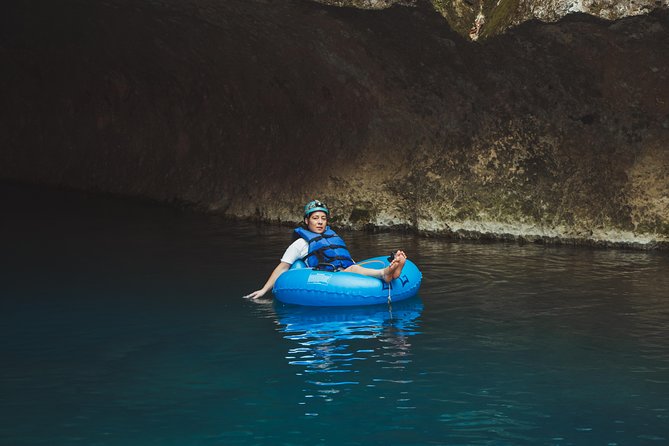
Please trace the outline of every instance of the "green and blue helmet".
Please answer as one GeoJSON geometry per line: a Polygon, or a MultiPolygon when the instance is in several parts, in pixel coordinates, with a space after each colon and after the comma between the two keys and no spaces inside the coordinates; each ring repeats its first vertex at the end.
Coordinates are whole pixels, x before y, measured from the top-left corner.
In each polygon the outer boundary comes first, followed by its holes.
{"type": "Polygon", "coordinates": [[[304,206],[304,217],[307,218],[314,212],[319,211],[325,212],[324,213],[329,216],[329,210],[325,204],[318,200],[312,200],[304,206]]]}

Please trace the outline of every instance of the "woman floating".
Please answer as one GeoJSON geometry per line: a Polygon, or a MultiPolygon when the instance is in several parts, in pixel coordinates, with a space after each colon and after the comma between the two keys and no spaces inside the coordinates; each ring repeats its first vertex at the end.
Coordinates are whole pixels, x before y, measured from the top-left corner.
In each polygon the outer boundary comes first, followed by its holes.
{"type": "Polygon", "coordinates": [[[388,265],[381,269],[367,268],[355,263],[352,258],[344,242],[327,224],[330,211],[325,204],[317,200],[312,200],[304,206],[304,224],[294,230],[295,241],[287,248],[280,262],[275,268],[262,288],[243,297],[254,299],[261,297],[273,288],[278,278],[285,272],[289,270],[294,263],[301,261],[309,267],[316,268],[326,264],[331,272],[347,272],[379,279],[387,284],[400,277],[407,260],[406,254],[400,250],[396,252],[388,265]]]}

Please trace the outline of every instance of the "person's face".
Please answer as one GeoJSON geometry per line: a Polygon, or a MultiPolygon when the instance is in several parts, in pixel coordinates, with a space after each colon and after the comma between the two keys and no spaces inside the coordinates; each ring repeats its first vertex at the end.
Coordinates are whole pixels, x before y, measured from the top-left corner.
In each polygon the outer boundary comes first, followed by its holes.
{"type": "Polygon", "coordinates": [[[315,211],[309,215],[309,217],[305,218],[305,222],[309,231],[320,234],[324,232],[327,225],[327,215],[322,211],[315,211]]]}

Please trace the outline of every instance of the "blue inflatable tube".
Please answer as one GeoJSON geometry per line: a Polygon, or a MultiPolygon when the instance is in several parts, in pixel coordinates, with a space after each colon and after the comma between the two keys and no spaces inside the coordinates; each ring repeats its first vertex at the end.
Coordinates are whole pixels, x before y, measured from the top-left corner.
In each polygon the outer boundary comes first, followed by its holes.
{"type": "MultiPolygon", "coordinates": [[[[282,274],[277,280],[273,289],[273,293],[277,300],[289,304],[312,306],[348,306],[371,305],[387,303],[390,295],[391,303],[407,299],[417,294],[422,280],[422,274],[413,262],[407,260],[399,278],[395,279],[388,284],[380,279],[353,273],[321,271],[306,267],[302,261],[295,262],[290,269],[282,274]]],[[[380,269],[385,268],[389,263],[386,257],[374,257],[357,263],[367,268],[380,269]]]]}

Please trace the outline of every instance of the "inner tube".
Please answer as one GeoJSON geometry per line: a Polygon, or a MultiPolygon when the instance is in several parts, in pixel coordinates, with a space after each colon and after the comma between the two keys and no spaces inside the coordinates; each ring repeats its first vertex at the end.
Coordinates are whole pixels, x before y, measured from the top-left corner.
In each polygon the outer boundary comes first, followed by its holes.
{"type": "MultiPolygon", "coordinates": [[[[349,272],[337,272],[325,271],[309,268],[301,261],[295,262],[290,269],[279,276],[273,288],[273,293],[277,300],[287,304],[311,306],[348,306],[373,305],[390,302],[396,302],[407,299],[417,294],[422,280],[422,275],[417,266],[411,261],[407,259],[400,277],[391,281],[389,284],[380,279],[349,272]]],[[[357,264],[374,269],[383,269],[389,265],[388,258],[380,256],[364,260],[357,264]]]]}

